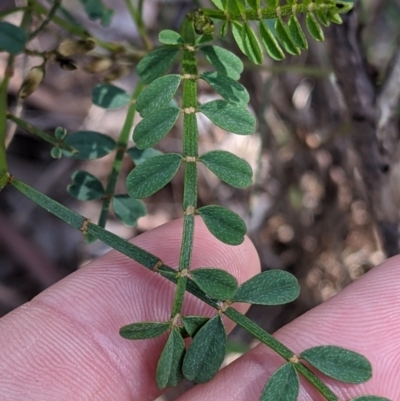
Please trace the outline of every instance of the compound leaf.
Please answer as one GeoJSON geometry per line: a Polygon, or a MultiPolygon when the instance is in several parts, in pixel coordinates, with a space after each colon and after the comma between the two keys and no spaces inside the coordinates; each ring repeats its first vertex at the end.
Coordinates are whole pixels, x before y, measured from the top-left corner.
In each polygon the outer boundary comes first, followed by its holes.
{"type": "Polygon", "coordinates": [[[236,278],[224,270],[220,269],[212,268],[201,268],[199,269],[191,270],[190,272],[193,280],[199,287],[204,293],[216,299],[221,300],[226,300],[231,298],[234,294],[238,288],[238,284],[236,278]]]}
{"type": "Polygon", "coordinates": [[[306,16],[306,25],[308,30],[310,34],[315,40],[319,41],[323,41],[324,39],[324,34],[321,27],[315,17],[313,13],[309,12],[306,16]]]}
{"type": "Polygon", "coordinates": [[[262,43],[268,55],[273,59],[278,61],[284,59],[285,55],[273,34],[261,20],[259,26],[259,35],[262,43]]]}
{"type": "Polygon", "coordinates": [[[247,56],[253,63],[258,65],[262,63],[263,59],[263,53],[259,42],[254,32],[248,23],[244,23],[242,33],[243,47],[247,56]]]}
{"type": "Polygon", "coordinates": [[[120,334],[123,338],[128,339],[136,340],[141,339],[145,339],[154,338],[159,336],[165,332],[170,328],[170,322],[141,322],[139,323],[134,323],[129,325],[123,326],[120,330],[120,334]]]}
{"type": "Polygon", "coordinates": [[[199,383],[203,383],[212,379],[218,371],[224,359],[227,341],[225,329],[220,315],[216,315],[203,325],[194,337],[192,342],[184,357],[182,370],[185,377],[189,380],[199,383]]]}
{"type": "Polygon", "coordinates": [[[102,184],[98,179],[98,178],[91,174],[86,171],[76,171],[71,176],[73,183],[67,187],[69,194],[75,198],[82,201],[89,201],[99,199],[106,193],[102,184]]]}
{"type": "Polygon", "coordinates": [[[244,160],[229,152],[220,150],[208,152],[200,156],[199,160],[203,163],[216,175],[223,181],[232,186],[238,188],[243,188],[251,185],[252,179],[252,170],[249,164],[244,160]]]}
{"type": "Polygon", "coordinates": [[[96,105],[105,109],[116,109],[127,105],[130,101],[130,97],[128,93],[122,89],[110,84],[100,84],[95,86],[92,92],[92,102],[96,105]]]}
{"type": "Polygon", "coordinates": [[[137,220],[141,217],[145,216],[147,212],[146,208],[142,201],[135,199],[131,197],[127,194],[120,194],[114,196],[112,200],[112,206],[115,214],[117,218],[121,220],[124,224],[128,226],[133,227],[137,225],[137,220]]]}
{"type": "Polygon", "coordinates": [[[372,376],[372,368],[370,362],[363,356],[357,353],[340,347],[328,345],[329,346],[319,346],[308,349],[302,352],[300,356],[320,371],[326,375],[337,380],[348,383],[362,383],[368,381],[372,376]]]}
{"type": "Polygon", "coordinates": [[[126,185],[127,190],[130,196],[134,198],[144,198],[153,194],[163,187],[174,177],[182,162],[182,157],[178,154],[171,153],[154,157],[142,163],[131,171],[127,176],[126,185]]]}
{"type": "Polygon", "coordinates": [[[240,217],[240,216],[228,209],[221,206],[213,205],[209,206],[205,206],[197,209],[198,214],[200,215],[210,232],[220,241],[230,245],[240,245],[244,240],[244,236],[246,233],[246,226],[244,222],[240,217]]]}
{"type": "Polygon", "coordinates": [[[268,305],[278,305],[290,302],[297,298],[299,294],[299,287],[297,279],[290,273],[280,270],[269,270],[258,274],[242,284],[238,289],[232,299],[233,302],[244,302],[253,304],[268,305]]]}
{"type": "Polygon", "coordinates": [[[147,160],[153,157],[158,156],[164,154],[156,149],[150,148],[142,150],[135,147],[134,147],[127,149],[127,153],[135,164],[137,166],[147,160]]]}
{"type": "Polygon", "coordinates": [[[184,327],[187,333],[190,337],[193,337],[197,332],[209,319],[208,317],[198,316],[184,316],[186,317],[181,317],[184,327]]]}
{"type": "Polygon", "coordinates": [[[5,51],[11,54],[16,55],[23,51],[28,40],[28,36],[26,32],[20,28],[6,21],[0,21],[0,52],[5,51]]]}
{"type": "Polygon", "coordinates": [[[292,40],[297,47],[303,50],[305,50],[308,48],[308,44],[305,36],[301,26],[296,16],[297,15],[292,15],[289,20],[288,23],[288,29],[292,40]]]}
{"type": "Polygon", "coordinates": [[[181,36],[176,32],[172,30],[162,30],[159,34],[158,39],[160,42],[166,45],[176,45],[183,44],[184,42],[181,36]]]}
{"type": "Polygon", "coordinates": [[[245,108],[241,105],[236,104],[223,100],[216,100],[202,104],[198,110],[208,117],[214,124],[227,131],[243,135],[254,134],[256,122],[255,117],[245,108]]]}

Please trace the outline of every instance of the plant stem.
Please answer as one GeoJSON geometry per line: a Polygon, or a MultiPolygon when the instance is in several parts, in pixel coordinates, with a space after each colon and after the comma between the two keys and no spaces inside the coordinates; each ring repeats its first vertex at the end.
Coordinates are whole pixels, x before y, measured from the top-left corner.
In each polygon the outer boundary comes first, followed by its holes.
{"type": "Polygon", "coordinates": [[[40,26],[29,35],[29,39],[31,40],[35,37],[42,31],[44,30],[51,21],[55,15],[57,11],[61,5],[62,0],[54,0],[54,1],[53,5],[48,14],[42,22],[40,26]]]}
{"type": "Polygon", "coordinates": [[[136,110],[136,100],[143,88],[143,84],[139,83],[136,88],[131,97],[130,104],[122,129],[117,142],[117,149],[108,180],[103,201],[100,215],[98,223],[99,227],[105,227],[106,222],[108,217],[109,209],[113,195],[114,195],[117,182],[121,169],[124,155],[126,151],[133,122],[136,110]]]}
{"type": "Polygon", "coordinates": [[[152,47],[152,43],[149,37],[145,26],[143,22],[142,15],[143,6],[143,2],[139,5],[138,9],[135,8],[132,3],[132,0],[125,0],[126,5],[131,15],[133,21],[135,22],[141,37],[145,45],[145,47],[147,51],[151,51],[152,47]]]}

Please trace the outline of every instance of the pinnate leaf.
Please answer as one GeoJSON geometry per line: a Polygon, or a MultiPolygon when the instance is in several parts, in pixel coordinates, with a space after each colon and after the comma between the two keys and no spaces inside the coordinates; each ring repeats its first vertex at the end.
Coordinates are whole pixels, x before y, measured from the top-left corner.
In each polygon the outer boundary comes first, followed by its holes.
{"type": "Polygon", "coordinates": [[[217,100],[209,102],[203,104],[199,107],[199,111],[205,115],[216,125],[223,129],[236,134],[247,135],[254,133],[256,122],[255,118],[247,109],[240,105],[223,100],[217,100]]]}
{"type": "Polygon", "coordinates": [[[232,299],[235,302],[244,302],[253,304],[268,305],[278,305],[290,302],[297,298],[299,294],[299,287],[297,279],[290,273],[280,270],[268,270],[257,275],[245,282],[240,286],[232,299]]]}
{"type": "Polygon", "coordinates": [[[281,48],[272,32],[268,29],[264,22],[261,21],[259,24],[259,35],[262,43],[268,55],[273,59],[278,61],[284,59],[285,55],[281,48]]]}
{"type": "Polygon", "coordinates": [[[315,40],[319,41],[323,41],[324,39],[324,34],[321,27],[315,17],[313,13],[309,12],[306,16],[306,25],[308,30],[310,34],[315,40]]]}
{"type": "Polygon", "coordinates": [[[99,199],[105,194],[104,188],[101,182],[95,176],[91,174],[86,171],[76,171],[71,176],[73,183],[67,187],[69,194],[75,198],[82,201],[87,201],[99,199]]]}
{"type": "Polygon", "coordinates": [[[95,86],[92,92],[92,102],[96,105],[105,109],[116,109],[127,105],[130,101],[130,97],[128,93],[122,89],[110,84],[100,84],[95,86]]]}
{"type": "Polygon", "coordinates": [[[163,153],[157,150],[152,148],[144,149],[144,150],[136,148],[137,147],[132,147],[127,150],[128,155],[129,155],[136,166],[153,157],[158,156],[163,154],[163,153]]]}
{"type": "Polygon", "coordinates": [[[308,44],[305,36],[301,26],[296,16],[297,15],[292,15],[289,20],[288,23],[288,29],[292,40],[297,47],[303,50],[305,50],[308,48],[308,44]]]}
{"type": "Polygon", "coordinates": [[[291,363],[287,363],[281,367],[272,375],[264,388],[261,396],[260,401],[296,401],[299,394],[299,390],[300,386],[298,375],[294,367],[291,363]]]}
{"type": "Polygon", "coordinates": [[[123,326],[120,330],[120,334],[123,338],[128,339],[136,340],[141,339],[145,339],[154,338],[159,336],[165,332],[170,328],[170,322],[141,322],[139,323],[134,323],[129,325],[123,326]]]}
{"type": "Polygon", "coordinates": [[[28,36],[26,32],[20,28],[6,21],[0,21],[0,52],[5,51],[11,54],[16,55],[23,51],[28,40],[28,36]]]}
{"type": "Polygon", "coordinates": [[[289,33],[288,28],[284,23],[281,18],[278,18],[275,23],[275,28],[276,34],[282,45],[286,51],[290,54],[294,55],[298,55],[301,53],[299,48],[294,44],[289,33]]]}
{"type": "Polygon", "coordinates": [[[204,293],[216,299],[221,300],[226,300],[231,298],[234,294],[238,286],[236,278],[224,270],[220,269],[210,268],[201,268],[199,269],[191,270],[191,276],[193,280],[199,287],[204,293]]]}
{"type": "Polygon", "coordinates": [[[252,184],[252,170],[249,164],[244,160],[229,152],[220,150],[208,152],[200,156],[199,160],[203,163],[216,175],[223,181],[232,186],[238,188],[244,188],[252,184]]]}
{"type": "Polygon", "coordinates": [[[185,355],[182,368],[184,376],[189,380],[199,383],[203,383],[212,379],[218,371],[224,359],[227,341],[225,329],[220,315],[216,315],[201,327],[194,337],[190,346],[185,355]]]}
{"type": "Polygon", "coordinates": [[[126,187],[130,196],[134,198],[144,198],[153,194],[163,187],[174,177],[182,162],[182,157],[178,154],[171,153],[154,157],[142,163],[131,171],[128,175],[126,182],[126,187]]]}
{"type": "Polygon", "coordinates": [[[372,376],[372,368],[370,362],[363,356],[357,353],[340,347],[328,345],[329,346],[319,346],[308,349],[302,352],[300,356],[320,371],[326,375],[337,380],[348,383],[362,383],[368,381],[372,376]]]}
{"type": "Polygon", "coordinates": [[[184,316],[186,317],[181,317],[184,327],[186,331],[189,336],[193,337],[197,332],[209,319],[208,317],[200,316],[184,316]]]}
{"type": "Polygon", "coordinates": [[[240,245],[244,240],[244,236],[246,233],[246,225],[239,215],[221,206],[212,205],[210,206],[205,206],[197,209],[198,214],[200,215],[210,232],[220,241],[230,245],[240,245]]]}
{"type": "Polygon", "coordinates": [[[184,42],[181,36],[176,32],[172,30],[162,30],[159,34],[158,38],[160,42],[166,45],[176,45],[183,44],[184,42]]]}
{"type": "Polygon", "coordinates": [[[259,42],[254,32],[248,23],[244,23],[242,33],[242,37],[244,49],[247,56],[253,63],[258,65],[262,63],[263,59],[263,55],[261,47],[259,42]]]}
{"type": "Polygon", "coordinates": [[[131,197],[127,194],[120,194],[114,196],[112,200],[112,206],[115,214],[124,224],[128,226],[133,227],[137,225],[137,220],[141,217],[145,216],[147,211],[145,205],[139,200],[131,197]]]}

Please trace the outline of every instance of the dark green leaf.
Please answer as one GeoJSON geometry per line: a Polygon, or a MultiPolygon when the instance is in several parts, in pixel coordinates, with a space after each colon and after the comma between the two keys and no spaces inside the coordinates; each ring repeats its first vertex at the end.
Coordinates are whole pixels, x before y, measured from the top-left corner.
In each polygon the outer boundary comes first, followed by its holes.
{"type": "Polygon", "coordinates": [[[243,44],[245,52],[247,56],[253,63],[258,65],[262,63],[263,59],[263,55],[261,47],[259,42],[254,32],[248,23],[244,23],[242,34],[243,44]]]}
{"type": "Polygon", "coordinates": [[[388,399],[383,397],[373,396],[360,396],[362,397],[357,397],[353,399],[349,400],[350,401],[392,401],[388,399]]]}
{"type": "Polygon", "coordinates": [[[221,206],[212,205],[202,207],[196,210],[202,218],[207,227],[212,234],[221,241],[230,245],[240,245],[244,240],[244,236],[246,233],[246,226],[243,220],[235,213],[221,206]]]}
{"type": "Polygon", "coordinates": [[[198,316],[187,316],[185,317],[181,317],[184,327],[189,336],[193,337],[197,332],[209,319],[208,317],[198,316]]]}
{"type": "Polygon", "coordinates": [[[233,103],[240,103],[247,104],[250,99],[249,95],[245,87],[236,81],[223,74],[216,72],[206,72],[201,74],[200,73],[200,77],[206,81],[210,86],[226,100],[233,103]]]}
{"type": "Polygon", "coordinates": [[[184,42],[179,33],[176,32],[172,30],[162,30],[159,34],[158,40],[162,43],[166,45],[176,45],[183,44],[184,42]]]}
{"type": "Polygon", "coordinates": [[[229,14],[237,16],[241,14],[244,10],[245,8],[244,1],[238,0],[226,0],[226,9],[229,13],[229,14]]]}
{"type": "Polygon", "coordinates": [[[141,217],[145,216],[147,211],[145,205],[139,200],[133,198],[126,194],[122,194],[118,195],[115,195],[112,200],[112,206],[115,214],[125,225],[133,227],[137,225],[137,220],[141,217]]]}
{"type": "Polygon", "coordinates": [[[177,330],[172,330],[159,359],[156,372],[156,380],[158,388],[161,389],[168,387],[176,386],[183,379],[182,368],[182,364],[185,352],[185,345],[182,337],[177,330]]]}
{"type": "Polygon", "coordinates": [[[199,110],[205,115],[216,125],[223,129],[237,134],[246,135],[254,133],[256,122],[255,117],[245,108],[241,105],[234,104],[224,100],[217,100],[205,103],[200,106],[199,110]]]}
{"type": "Polygon", "coordinates": [[[133,139],[139,149],[143,149],[151,147],[158,143],[172,128],[175,124],[180,114],[180,109],[173,107],[166,107],[156,110],[149,114],[140,122],[136,126],[133,133],[133,139]]]}
{"type": "Polygon", "coordinates": [[[238,284],[236,278],[224,270],[220,269],[210,268],[201,268],[199,269],[191,270],[190,272],[193,280],[204,293],[218,300],[226,300],[231,298],[234,294],[238,288],[238,284]]]}
{"type": "Polygon", "coordinates": [[[327,11],[319,8],[315,10],[318,20],[320,21],[323,26],[328,27],[330,26],[330,21],[328,17],[327,11]]]}
{"type": "Polygon", "coordinates": [[[226,8],[226,0],[211,0],[217,8],[221,10],[225,10],[226,8]]]}
{"type": "Polygon", "coordinates": [[[225,329],[220,315],[216,315],[201,327],[201,328],[194,337],[192,342],[184,357],[183,368],[183,375],[189,380],[199,383],[207,382],[213,378],[218,371],[224,359],[226,348],[226,342],[227,342],[225,329]]]}
{"type": "Polygon", "coordinates": [[[281,367],[272,375],[264,388],[261,396],[260,401],[296,401],[299,394],[299,390],[300,386],[298,375],[294,367],[291,363],[287,363],[281,367]]]}
{"type": "Polygon", "coordinates": [[[258,11],[260,8],[260,0],[246,0],[250,7],[255,10],[258,11]]]}
{"type": "Polygon", "coordinates": [[[126,187],[130,196],[134,198],[144,198],[153,194],[163,187],[174,177],[182,162],[182,157],[178,154],[171,153],[154,157],[142,163],[131,171],[128,176],[126,182],[126,187]]]}
{"type": "Polygon", "coordinates": [[[99,199],[106,193],[102,184],[95,176],[91,174],[86,171],[75,171],[71,176],[73,183],[67,187],[69,194],[75,198],[82,201],[87,201],[99,199]]]}
{"type": "Polygon", "coordinates": [[[289,273],[281,270],[269,270],[261,273],[248,280],[240,286],[232,299],[235,302],[244,302],[253,304],[270,305],[278,305],[290,302],[297,298],[299,294],[299,286],[296,278],[289,273]]]}
{"type": "Polygon", "coordinates": [[[202,35],[197,38],[195,43],[196,45],[197,46],[208,43],[214,41],[214,37],[211,35],[202,35]]]}
{"type": "Polygon", "coordinates": [[[133,147],[129,149],[128,148],[127,152],[130,157],[135,164],[137,166],[147,160],[156,156],[162,155],[163,153],[155,149],[151,148],[146,149],[142,150],[135,147],[133,147]]]}
{"type": "Polygon", "coordinates": [[[181,76],[176,74],[161,77],[155,80],[146,88],[142,91],[137,100],[136,108],[142,117],[144,117],[152,112],[168,106],[171,100],[175,94],[181,82],[181,76]]]}
{"type": "Polygon", "coordinates": [[[231,25],[232,33],[234,39],[242,53],[246,55],[246,52],[243,39],[243,25],[237,21],[231,21],[231,25]]]}
{"type": "Polygon", "coordinates": [[[64,143],[76,149],[79,153],[75,155],[71,154],[70,152],[64,151],[64,155],[69,157],[78,159],[82,160],[89,159],[95,159],[103,157],[108,154],[115,149],[116,145],[115,141],[110,137],[106,135],[96,132],[92,131],[78,131],[69,135],[65,138],[64,143]]]}
{"type": "Polygon", "coordinates": [[[178,47],[162,47],[154,50],[145,56],[138,64],[136,69],[137,73],[142,81],[146,84],[150,83],[155,79],[161,76],[171,65],[179,51],[178,47]]]}
{"type": "Polygon", "coordinates": [[[291,37],[292,40],[297,47],[303,50],[305,50],[308,48],[308,44],[305,36],[301,26],[296,16],[297,15],[292,15],[289,20],[288,25],[289,33],[291,37]]]}
{"type": "Polygon", "coordinates": [[[113,14],[113,10],[105,7],[101,0],[80,0],[80,1],[84,7],[86,13],[91,20],[96,20],[100,19],[103,26],[108,26],[111,22],[111,18],[113,14]]]}
{"type": "Polygon", "coordinates": [[[308,30],[310,34],[315,40],[319,41],[323,41],[324,39],[324,34],[321,27],[315,17],[313,13],[309,12],[306,16],[306,25],[308,30]]]}
{"type": "Polygon", "coordinates": [[[56,159],[60,159],[61,158],[63,154],[62,150],[58,147],[53,147],[50,152],[52,158],[56,159]]]}
{"type": "Polygon", "coordinates": [[[275,26],[276,34],[282,45],[286,51],[290,54],[294,55],[298,55],[301,53],[299,48],[294,44],[291,38],[287,27],[284,23],[281,18],[278,18],[275,23],[275,26]]]}
{"type": "Polygon", "coordinates": [[[233,79],[238,80],[243,70],[243,64],[237,56],[231,52],[223,48],[216,46],[203,46],[200,50],[206,58],[214,67],[219,73],[224,74],[233,79]]]}
{"type": "Polygon", "coordinates": [[[68,134],[67,129],[66,129],[62,127],[57,127],[55,130],[55,138],[60,141],[62,141],[67,135],[68,134]]]}
{"type": "Polygon", "coordinates": [[[169,329],[171,324],[168,322],[141,322],[139,323],[134,323],[129,325],[123,326],[120,330],[120,334],[123,338],[128,339],[136,340],[141,339],[146,339],[158,337],[169,329]]]}
{"type": "Polygon", "coordinates": [[[223,181],[236,188],[243,188],[251,185],[252,179],[252,170],[250,166],[246,161],[227,151],[218,150],[208,152],[200,156],[199,160],[205,164],[209,169],[223,181]]]}
{"type": "Polygon", "coordinates": [[[20,28],[8,22],[4,21],[0,21],[0,52],[5,51],[11,54],[16,55],[23,51],[28,40],[28,36],[26,32],[20,28]]]}
{"type": "Polygon", "coordinates": [[[349,350],[339,347],[329,345],[327,346],[319,346],[308,349],[302,352],[300,356],[320,371],[326,375],[337,380],[348,383],[362,383],[368,381],[372,376],[372,368],[370,363],[364,356],[349,350]]]}
{"type": "Polygon", "coordinates": [[[277,60],[281,60],[285,58],[285,56],[275,37],[272,33],[262,21],[260,21],[259,26],[259,35],[262,43],[267,53],[272,59],[277,60]]]}
{"type": "Polygon", "coordinates": [[[130,99],[129,94],[122,89],[110,84],[100,84],[95,86],[92,92],[92,100],[93,104],[106,109],[116,109],[125,106],[129,103],[130,99]]]}

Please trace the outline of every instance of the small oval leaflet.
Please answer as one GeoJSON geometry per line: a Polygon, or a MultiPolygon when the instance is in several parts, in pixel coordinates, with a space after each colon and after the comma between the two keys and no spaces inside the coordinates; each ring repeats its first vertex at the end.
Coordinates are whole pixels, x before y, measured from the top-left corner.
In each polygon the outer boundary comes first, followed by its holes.
{"type": "Polygon", "coordinates": [[[136,70],[137,73],[144,84],[149,84],[155,79],[161,76],[171,65],[179,51],[177,47],[169,47],[162,47],[154,50],[146,55],[138,64],[136,70]]]}
{"type": "Polygon", "coordinates": [[[249,164],[244,160],[229,152],[220,150],[208,152],[200,156],[199,160],[203,163],[220,179],[230,185],[237,188],[244,188],[252,184],[252,170],[249,164]]]}
{"type": "Polygon", "coordinates": [[[92,92],[92,102],[96,105],[105,109],[117,109],[125,106],[130,102],[130,97],[128,93],[122,89],[115,86],[111,84],[100,84],[95,86],[92,92]]]}
{"type": "Polygon", "coordinates": [[[268,305],[281,305],[292,301],[298,297],[300,288],[297,279],[290,273],[280,270],[267,270],[251,278],[240,286],[232,299],[233,302],[244,302],[253,304],[268,305]]]}
{"type": "Polygon", "coordinates": [[[281,367],[273,373],[263,390],[260,401],[296,401],[299,394],[299,390],[300,386],[298,375],[294,366],[290,363],[286,363],[281,367]]]}
{"type": "Polygon", "coordinates": [[[242,37],[244,49],[247,56],[253,63],[258,65],[262,63],[263,59],[263,53],[259,42],[254,32],[247,22],[243,27],[242,33],[242,37]]]}
{"type": "Polygon", "coordinates": [[[242,135],[248,135],[255,132],[256,121],[254,116],[245,108],[241,105],[234,104],[224,100],[215,100],[202,104],[198,110],[208,117],[214,124],[223,129],[230,132],[242,135]]]}
{"type": "Polygon", "coordinates": [[[233,35],[235,41],[242,53],[246,55],[246,51],[244,45],[243,37],[242,33],[243,31],[243,25],[237,21],[232,21],[231,24],[232,35],[233,35]]]}
{"type": "Polygon", "coordinates": [[[82,160],[89,159],[95,159],[103,157],[115,149],[116,145],[115,140],[106,135],[92,131],[77,131],[77,132],[70,134],[65,138],[64,143],[76,149],[79,153],[75,155],[63,150],[65,156],[82,160]]]}
{"type": "Polygon", "coordinates": [[[28,36],[26,32],[20,28],[6,21],[0,21],[0,52],[3,51],[9,52],[10,54],[17,55],[23,51],[28,40],[28,36]]]}
{"type": "Polygon", "coordinates": [[[205,206],[197,209],[198,214],[200,215],[210,232],[219,240],[229,245],[238,245],[242,243],[247,230],[244,222],[239,215],[224,207],[215,205],[205,206]]]}
{"type": "Polygon", "coordinates": [[[209,319],[208,317],[200,316],[184,316],[186,317],[181,317],[182,322],[187,333],[190,337],[193,337],[198,331],[209,319]]]}
{"type": "Polygon", "coordinates": [[[223,48],[216,46],[203,46],[200,50],[206,58],[214,67],[219,73],[226,75],[234,80],[238,80],[243,70],[243,64],[241,60],[233,53],[223,48]]]}
{"type": "Polygon", "coordinates": [[[131,197],[127,194],[120,194],[114,196],[112,200],[112,206],[115,214],[118,219],[122,221],[126,225],[132,227],[137,226],[137,220],[141,217],[145,216],[147,212],[146,208],[142,201],[135,199],[131,197]]]}
{"type": "Polygon", "coordinates": [[[159,34],[158,39],[162,44],[169,45],[176,45],[183,44],[184,42],[181,36],[176,32],[172,30],[162,30],[159,34]]]}
{"type": "Polygon", "coordinates": [[[330,21],[327,14],[327,11],[323,9],[319,9],[315,10],[317,16],[319,21],[320,21],[323,26],[328,27],[330,26],[330,21]]]}
{"type": "Polygon", "coordinates": [[[285,55],[278,43],[275,37],[262,21],[259,24],[259,35],[262,43],[268,55],[273,59],[279,61],[284,59],[285,55]]]}
{"type": "Polygon", "coordinates": [[[328,345],[329,346],[319,346],[308,349],[302,352],[300,356],[320,371],[326,375],[337,380],[348,383],[362,383],[368,381],[372,376],[372,368],[370,362],[363,356],[357,353],[340,347],[328,345]]]}
{"type": "Polygon", "coordinates": [[[136,108],[142,117],[144,117],[152,112],[168,106],[171,100],[175,94],[181,82],[181,76],[177,74],[171,74],[156,79],[146,88],[142,91],[137,100],[136,104],[136,108]]]}
{"type": "Polygon", "coordinates": [[[162,352],[157,365],[156,376],[156,382],[159,389],[175,386],[183,379],[182,369],[182,364],[185,353],[185,345],[182,337],[177,330],[172,330],[162,352]]]}
{"type": "Polygon", "coordinates": [[[224,270],[220,269],[212,268],[201,268],[190,271],[192,279],[199,287],[204,293],[218,300],[225,300],[229,299],[233,296],[236,291],[238,287],[238,283],[235,277],[230,274],[224,270]]]}
{"type": "Polygon", "coordinates": [[[284,23],[281,18],[278,18],[275,23],[275,26],[276,34],[282,45],[286,51],[290,54],[294,55],[298,55],[301,53],[299,48],[294,44],[292,40],[287,27],[284,23]]]}
{"type": "Polygon", "coordinates": [[[297,15],[292,15],[289,20],[288,22],[288,26],[289,32],[294,43],[297,47],[303,50],[305,50],[308,48],[308,44],[305,36],[301,26],[296,16],[297,15]]]}
{"type": "Polygon", "coordinates": [[[201,327],[201,328],[194,337],[192,342],[184,357],[182,370],[185,377],[197,383],[203,383],[212,379],[218,371],[224,359],[227,341],[225,329],[220,315],[216,315],[201,327]]]}
{"type": "Polygon", "coordinates": [[[309,12],[306,16],[306,25],[308,30],[310,34],[315,40],[320,41],[324,41],[324,34],[320,26],[313,13],[309,12]]]}
{"type": "Polygon", "coordinates": [[[150,148],[142,150],[135,147],[134,147],[127,149],[127,153],[135,164],[137,166],[147,160],[153,157],[158,156],[164,154],[156,149],[150,148]]]}
{"type": "Polygon", "coordinates": [[[174,177],[182,162],[182,157],[178,154],[171,153],[154,157],[142,163],[131,171],[127,176],[126,185],[127,190],[130,196],[134,198],[144,198],[153,194],[163,187],[174,177]]]}
{"type": "Polygon", "coordinates": [[[159,336],[165,332],[170,328],[170,322],[141,322],[139,323],[134,323],[129,325],[123,326],[120,330],[120,334],[123,338],[128,339],[136,340],[141,339],[145,339],[154,338],[159,336]]]}
{"type": "Polygon", "coordinates": [[[173,107],[166,107],[155,111],[146,116],[143,120],[138,123],[135,128],[133,134],[133,139],[139,149],[145,149],[153,146],[163,138],[172,128],[175,124],[180,114],[180,109],[173,107]]]}
{"type": "Polygon", "coordinates": [[[73,183],[66,188],[69,194],[75,198],[82,201],[87,201],[99,199],[106,193],[102,184],[98,179],[98,178],[91,174],[86,171],[75,171],[71,176],[73,183]]]}

